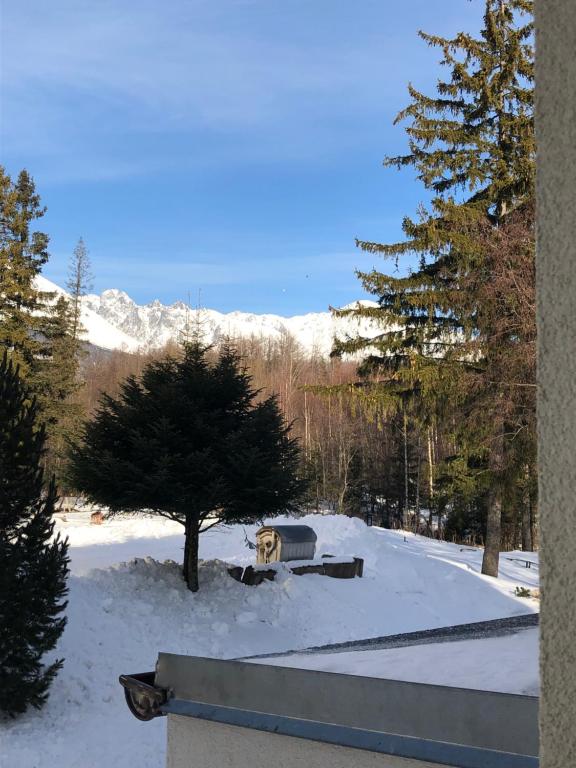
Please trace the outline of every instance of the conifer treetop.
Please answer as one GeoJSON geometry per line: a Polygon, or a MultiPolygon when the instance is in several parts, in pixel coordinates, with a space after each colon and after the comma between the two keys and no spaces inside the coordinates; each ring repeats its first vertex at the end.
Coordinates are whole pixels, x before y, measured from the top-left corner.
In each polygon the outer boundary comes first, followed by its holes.
{"type": "Polygon", "coordinates": [[[407,216],[403,220],[404,241],[389,244],[356,240],[363,251],[394,259],[416,254],[419,259],[418,267],[403,276],[383,273],[376,269],[356,272],[365,290],[378,296],[379,309],[359,307],[335,312],[340,316],[378,318],[384,330],[375,341],[352,335],[336,341],[335,354],[366,352],[390,368],[441,361],[448,365],[450,349],[462,360],[462,341],[471,343],[478,333],[477,314],[460,302],[459,287],[462,277],[472,270],[482,269],[485,256],[484,243],[491,227],[498,227],[511,211],[531,200],[534,191],[535,151],[533,116],[533,29],[531,0],[486,0],[483,28],[478,38],[463,32],[450,39],[420,32],[426,43],[442,50],[442,64],[451,75],[438,82],[435,96],[427,96],[410,85],[411,104],[399,113],[396,121],[406,121],[409,153],[385,159],[385,166],[413,167],[425,189],[433,196],[427,208],[421,204],[417,219],[407,216]]]}

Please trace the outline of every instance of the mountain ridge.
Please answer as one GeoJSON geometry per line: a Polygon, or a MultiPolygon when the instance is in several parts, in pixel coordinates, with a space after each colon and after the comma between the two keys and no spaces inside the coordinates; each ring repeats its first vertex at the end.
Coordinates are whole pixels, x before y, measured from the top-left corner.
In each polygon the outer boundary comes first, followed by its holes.
{"type": "MultiPolygon", "coordinates": [[[[287,336],[293,337],[307,354],[326,357],[330,354],[334,337],[360,333],[371,338],[382,331],[374,322],[349,318],[336,318],[329,312],[314,312],[289,317],[273,314],[263,314],[235,311],[223,313],[210,309],[190,309],[182,300],[166,306],[157,299],[147,304],[139,305],[123,290],[112,288],[97,294],[88,294],[82,298],[82,321],[86,331],[87,341],[104,349],[123,349],[130,352],[159,348],[173,340],[178,340],[188,328],[199,328],[206,343],[217,343],[227,337],[235,337],[279,340],[287,336]]],[[[40,290],[66,294],[63,289],[41,276],[36,280],[40,290]]],[[[377,307],[377,302],[362,300],[361,305],[377,307]]],[[[353,308],[359,302],[354,302],[343,308],[353,308]]]]}

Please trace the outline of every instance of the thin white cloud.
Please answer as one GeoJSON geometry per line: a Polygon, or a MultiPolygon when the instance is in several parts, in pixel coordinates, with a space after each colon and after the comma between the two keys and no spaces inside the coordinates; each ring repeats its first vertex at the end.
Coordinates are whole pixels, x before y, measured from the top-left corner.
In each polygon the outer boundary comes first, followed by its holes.
{"type": "MultiPolygon", "coordinates": [[[[70,93],[109,100],[123,99],[167,122],[177,123],[193,119],[216,125],[243,124],[257,122],[277,112],[286,96],[312,94],[343,95],[353,86],[356,94],[369,89],[374,80],[384,80],[378,73],[376,46],[385,42],[383,37],[355,47],[343,40],[336,51],[321,34],[315,42],[306,44],[279,37],[269,40],[245,31],[238,33],[216,30],[204,3],[171,3],[71,2],[65,0],[52,4],[32,0],[10,6],[4,20],[4,81],[9,93],[26,88],[62,87],[70,93]]],[[[379,53],[386,65],[386,51],[382,45],[379,53]]]]}
{"type": "MultiPolygon", "coordinates": [[[[112,178],[174,165],[170,152],[170,136],[189,136],[190,154],[177,159],[183,165],[215,161],[223,163],[274,156],[305,157],[363,142],[362,127],[391,116],[402,104],[405,81],[425,69],[420,64],[429,57],[423,44],[407,45],[385,21],[388,15],[380,10],[382,26],[367,27],[363,21],[379,3],[368,1],[356,6],[336,0],[311,3],[288,0],[276,4],[266,0],[59,0],[13,0],[4,4],[2,31],[2,137],[4,154],[22,164],[31,163],[52,181],[112,178]],[[206,136],[239,137],[239,145],[204,140],[206,136]],[[130,149],[137,146],[140,154],[131,159],[130,149]]],[[[425,7],[425,0],[409,0],[416,6],[425,7]]]]}

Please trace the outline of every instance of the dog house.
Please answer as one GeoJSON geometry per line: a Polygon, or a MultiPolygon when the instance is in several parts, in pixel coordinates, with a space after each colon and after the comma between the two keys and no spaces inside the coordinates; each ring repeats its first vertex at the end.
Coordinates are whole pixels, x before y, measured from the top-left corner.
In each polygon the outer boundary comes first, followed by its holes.
{"type": "Polygon", "coordinates": [[[298,560],[310,560],[314,558],[317,537],[313,529],[306,525],[279,525],[275,526],[265,526],[259,529],[256,534],[257,564],[265,564],[279,561],[284,562],[298,560]]]}

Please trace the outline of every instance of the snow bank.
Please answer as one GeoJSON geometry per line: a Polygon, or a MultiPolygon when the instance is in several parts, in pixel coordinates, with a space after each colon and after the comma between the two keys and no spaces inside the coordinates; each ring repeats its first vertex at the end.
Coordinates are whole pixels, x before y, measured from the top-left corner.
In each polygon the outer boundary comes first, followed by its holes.
{"type": "MultiPolygon", "coordinates": [[[[117,680],[119,674],[152,670],[159,651],[225,658],[289,650],[309,646],[509,616],[537,610],[536,601],[514,597],[515,586],[536,587],[538,571],[504,559],[502,578],[495,580],[479,575],[482,551],[436,542],[417,536],[367,527],[362,521],[336,516],[311,515],[299,521],[312,526],[318,535],[317,550],[339,556],[357,555],[365,559],[364,579],[340,580],[314,575],[297,576],[283,571],[276,580],[251,588],[229,578],[225,563],[254,564],[254,553],[244,546],[245,532],[252,541],[259,526],[213,528],[201,537],[200,592],[194,595],[186,589],[179,572],[183,543],[182,526],[157,518],[116,518],[94,527],[85,513],[58,520],[58,529],[70,537],[71,569],[68,624],[56,654],[66,659],[46,707],[0,727],[0,768],[99,768],[107,764],[120,768],[159,768],[164,761],[165,722],[161,719],[143,725],[130,716],[117,680]]],[[[428,654],[430,646],[420,649],[398,649],[393,653],[428,654]]],[[[494,680],[505,679],[506,669],[494,669],[494,680]]],[[[518,649],[519,657],[535,652],[533,648],[518,649]]],[[[414,668],[421,671],[427,666],[424,656],[414,668]]]]}

